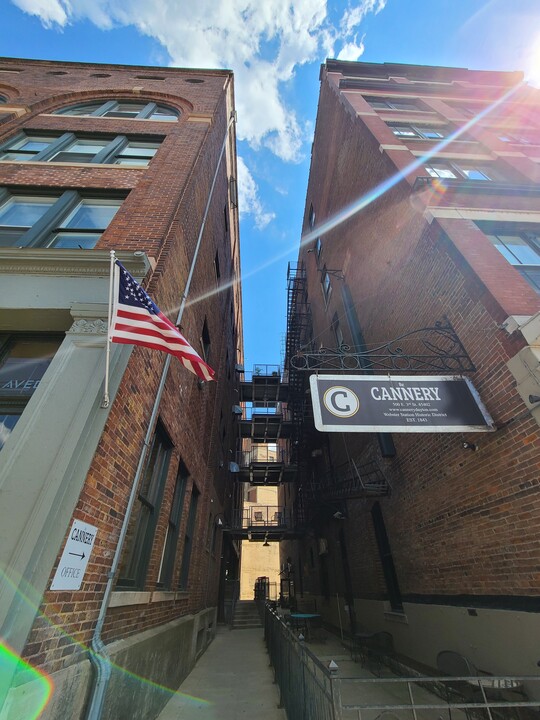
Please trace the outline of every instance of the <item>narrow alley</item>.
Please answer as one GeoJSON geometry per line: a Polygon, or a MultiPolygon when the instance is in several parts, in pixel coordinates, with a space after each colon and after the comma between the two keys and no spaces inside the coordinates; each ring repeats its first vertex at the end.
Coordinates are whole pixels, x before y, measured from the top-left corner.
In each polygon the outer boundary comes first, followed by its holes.
{"type": "Polygon", "coordinates": [[[195,718],[203,720],[236,720],[243,718],[256,718],[260,720],[286,720],[285,710],[278,708],[279,696],[278,687],[273,682],[273,674],[264,642],[262,627],[234,630],[222,626],[218,629],[215,639],[159,716],[158,720],[180,720],[195,718]]]}

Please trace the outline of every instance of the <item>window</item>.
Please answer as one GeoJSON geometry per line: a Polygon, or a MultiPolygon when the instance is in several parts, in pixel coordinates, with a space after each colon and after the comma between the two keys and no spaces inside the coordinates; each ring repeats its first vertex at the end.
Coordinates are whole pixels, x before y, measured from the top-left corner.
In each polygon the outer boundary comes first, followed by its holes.
{"type": "Polygon", "coordinates": [[[59,136],[33,135],[24,133],[18,135],[3,145],[0,149],[0,160],[9,161],[40,161],[82,163],[102,163],[139,166],[147,166],[159,148],[161,142],[148,142],[129,139],[125,136],[107,137],[79,137],[70,132],[59,136]]]}
{"type": "Polygon", "coordinates": [[[315,212],[312,204],[311,203],[309,212],[308,221],[310,229],[314,229],[313,228],[315,224],[315,212]]]}
{"type": "Polygon", "coordinates": [[[540,145],[540,135],[536,136],[534,134],[526,133],[512,134],[506,133],[503,135],[499,135],[498,139],[504,142],[515,144],[536,145],[540,145]]]}
{"type": "Polygon", "coordinates": [[[451,129],[447,126],[434,127],[389,123],[388,125],[396,136],[401,137],[434,140],[446,138],[451,133],[451,129]]]}
{"type": "Polygon", "coordinates": [[[377,501],[373,506],[371,512],[375,535],[384,576],[387,589],[388,597],[392,610],[398,612],[403,612],[403,608],[401,595],[388,537],[380,505],[377,501]]]}
{"type": "Polygon", "coordinates": [[[323,294],[325,301],[325,303],[327,306],[332,290],[329,273],[327,271],[326,266],[324,266],[321,277],[321,283],[323,294]]]}
{"type": "Polygon", "coordinates": [[[466,115],[470,117],[475,117],[481,113],[486,109],[486,105],[477,105],[475,104],[471,105],[459,104],[447,103],[459,111],[466,115]]]}
{"type": "Polygon", "coordinates": [[[81,104],[58,110],[55,114],[86,116],[111,117],[129,119],[144,119],[162,121],[176,121],[179,115],[178,111],[167,106],[163,105],[159,105],[153,102],[138,102],[109,100],[104,101],[81,104]]]}
{"type": "Polygon", "coordinates": [[[322,243],[320,238],[317,238],[315,242],[314,249],[317,262],[318,261],[319,261],[321,255],[322,249],[322,243]]]}
{"type": "Polygon", "coordinates": [[[0,187],[0,247],[45,247],[90,249],[94,247],[120,207],[122,199],[113,199],[82,197],[75,191],[66,191],[60,196],[12,194],[0,187]]]}
{"type": "Polygon", "coordinates": [[[179,588],[183,589],[187,589],[188,585],[189,573],[193,540],[196,520],[198,501],[200,493],[195,486],[193,486],[185,536],[180,576],[179,588]]]}
{"type": "Polygon", "coordinates": [[[341,329],[339,319],[336,312],[333,317],[331,326],[333,331],[336,344],[336,348],[340,348],[344,344],[344,340],[343,333],[341,329]]]}
{"type": "Polygon", "coordinates": [[[219,258],[219,254],[217,250],[215,255],[214,262],[214,267],[215,271],[216,279],[219,282],[221,276],[219,258]]]}
{"type": "Polygon", "coordinates": [[[203,324],[201,339],[201,343],[203,358],[208,364],[209,360],[211,343],[206,317],[203,324]]]}
{"type": "Polygon", "coordinates": [[[530,227],[526,230],[524,226],[506,224],[497,226],[490,223],[477,222],[479,227],[486,235],[495,248],[501,253],[510,264],[514,266],[536,291],[540,293],[540,227],[530,227]]]}
{"type": "Polygon", "coordinates": [[[475,164],[462,162],[438,161],[434,160],[424,167],[431,177],[455,179],[468,180],[493,181],[499,181],[503,179],[501,173],[494,168],[493,164],[475,164]]]}
{"type": "Polygon", "coordinates": [[[189,476],[188,470],[184,464],[180,462],[176,479],[173,497],[169,515],[166,536],[158,579],[158,584],[171,589],[174,569],[174,563],[178,541],[180,525],[187,481],[189,476]]]}
{"type": "Polygon", "coordinates": [[[172,444],[159,420],[146,462],[138,493],[138,506],[132,516],[126,540],[126,546],[121,565],[118,583],[119,587],[132,588],[143,588],[145,583],[147,570],[150,559],[159,512],[169,466],[172,444]]]}
{"type": "Polygon", "coordinates": [[[365,97],[365,100],[375,109],[390,109],[399,110],[420,111],[425,108],[418,102],[412,99],[389,98],[377,97],[365,97]]]}
{"type": "Polygon", "coordinates": [[[20,418],[29,400],[39,385],[44,374],[62,341],[62,337],[58,336],[31,334],[5,334],[0,336],[0,451],[20,418]]]}

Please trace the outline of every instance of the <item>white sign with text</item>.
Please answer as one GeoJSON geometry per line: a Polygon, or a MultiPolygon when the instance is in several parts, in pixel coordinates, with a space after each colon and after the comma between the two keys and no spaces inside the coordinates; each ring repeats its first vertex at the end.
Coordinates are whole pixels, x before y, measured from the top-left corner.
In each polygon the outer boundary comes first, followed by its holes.
{"type": "Polygon", "coordinates": [[[80,589],[85,572],[97,533],[97,527],[75,519],[71,528],[57,569],[50,588],[52,590],[76,590],[80,589]]]}

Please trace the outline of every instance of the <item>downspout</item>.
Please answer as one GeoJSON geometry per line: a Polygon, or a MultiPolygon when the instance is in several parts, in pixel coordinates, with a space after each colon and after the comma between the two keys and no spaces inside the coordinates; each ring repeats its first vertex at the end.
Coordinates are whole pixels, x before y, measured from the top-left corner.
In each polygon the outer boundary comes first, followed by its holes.
{"type": "MultiPolygon", "coordinates": [[[[102,601],[91,644],[90,660],[94,668],[94,680],[86,718],[88,720],[100,720],[106,692],[112,672],[109,656],[101,635],[112,592],[114,579],[119,566],[132,509],[136,499],[139,483],[155,424],[172,357],[167,354],[155,400],[136,471],[127,507],[102,601]]],[[[226,131],[207,201],[194,253],[175,325],[180,325],[188,296],[216,182],[232,124],[236,121],[236,113],[232,112],[228,122],[226,131]]]]}

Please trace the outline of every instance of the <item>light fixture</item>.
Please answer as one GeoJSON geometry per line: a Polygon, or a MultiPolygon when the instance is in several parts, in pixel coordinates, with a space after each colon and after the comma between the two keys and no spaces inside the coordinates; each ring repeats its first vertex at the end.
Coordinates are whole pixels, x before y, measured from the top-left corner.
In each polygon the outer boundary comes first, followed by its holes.
{"type": "Polygon", "coordinates": [[[530,404],[535,404],[540,402],[540,396],[531,394],[528,399],[530,404]]]}
{"type": "Polygon", "coordinates": [[[337,520],[346,520],[346,517],[341,511],[337,511],[333,514],[333,518],[337,520]]]}
{"type": "Polygon", "coordinates": [[[265,536],[264,540],[263,547],[267,547],[271,545],[270,544],[268,541],[268,533],[266,533],[265,536]]]}

